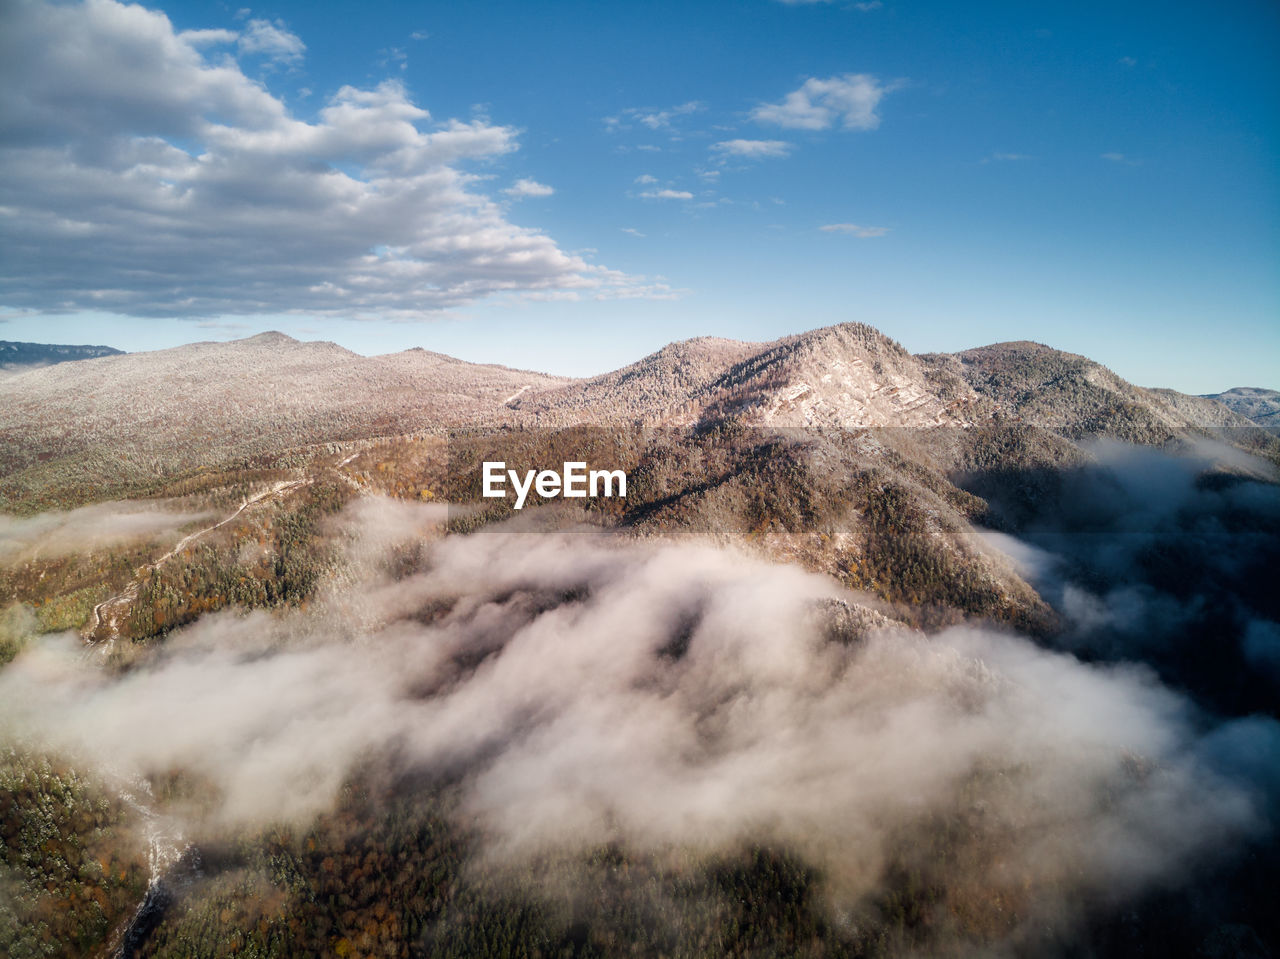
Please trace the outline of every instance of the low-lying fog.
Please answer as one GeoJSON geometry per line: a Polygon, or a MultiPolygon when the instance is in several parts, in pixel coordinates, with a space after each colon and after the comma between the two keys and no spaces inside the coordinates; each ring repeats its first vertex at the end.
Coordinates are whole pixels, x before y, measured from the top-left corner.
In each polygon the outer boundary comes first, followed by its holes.
{"type": "Polygon", "coordinates": [[[68,753],[115,777],[186,769],[214,786],[210,807],[191,811],[190,834],[198,837],[281,818],[302,822],[328,808],[351,771],[374,755],[406,773],[446,776],[461,784],[462,814],[480,831],[491,860],[516,862],[615,841],[635,850],[659,852],[677,845],[711,853],[745,840],[784,843],[823,869],[836,898],[871,892],[889,848],[927,816],[961,816],[987,851],[980,875],[955,879],[1031,889],[1047,909],[1066,908],[1081,893],[1123,896],[1270,829],[1280,726],[1267,717],[1216,721],[1138,662],[1088,664],[1015,636],[967,626],[929,637],[901,629],[856,634],[837,628],[839,601],[859,602],[826,579],[725,551],[684,545],[653,546],[594,534],[483,533],[415,546],[417,529],[440,518],[440,510],[366,498],[340,519],[348,550],[345,571],[310,609],[282,614],[222,612],[171,635],[153,657],[121,676],[100,669],[72,634],[34,642],[0,676],[0,732],[68,753]],[[418,572],[393,579],[386,555],[422,548],[418,572]]]}

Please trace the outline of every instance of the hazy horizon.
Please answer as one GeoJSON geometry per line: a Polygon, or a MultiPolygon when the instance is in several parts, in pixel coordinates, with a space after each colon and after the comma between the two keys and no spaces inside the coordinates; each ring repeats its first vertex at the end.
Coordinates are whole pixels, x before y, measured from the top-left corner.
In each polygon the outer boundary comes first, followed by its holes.
{"type": "MultiPolygon", "coordinates": [[[[607,374],[636,362],[680,340],[668,341],[622,362],[618,366],[575,372],[553,368],[543,368],[518,362],[519,351],[515,351],[516,360],[509,362],[484,356],[484,346],[474,346],[475,355],[465,355],[444,350],[432,345],[415,344],[397,349],[373,351],[326,337],[290,334],[273,327],[256,332],[222,338],[198,338],[163,344],[150,345],[135,349],[123,349],[111,343],[44,343],[40,345],[107,347],[120,350],[124,354],[149,352],[205,343],[227,343],[273,333],[282,334],[302,343],[331,343],[364,357],[382,356],[417,348],[445,354],[468,363],[505,366],[514,369],[574,379],[586,379],[607,374]]],[[[1240,382],[1218,388],[1198,391],[1178,390],[1191,395],[1211,396],[1238,388],[1261,389],[1275,389],[1264,383],[1249,383],[1240,382]]],[[[1164,382],[1149,383],[1135,382],[1139,387],[1179,389],[1164,382]]],[[[695,333],[682,339],[717,338],[735,339],[731,337],[711,337],[705,334],[695,333]]],[[[812,330],[804,329],[782,334],[777,339],[803,334],[812,330]]],[[[965,349],[999,345],[995,343],[975,343],[965,349]]],[[[914,352],[922,353],[947,351],[923,349],[914,352]]],[[[1054,344],[1035,341],[1055,349],[1054,344]]],[[[772,342],[767,340],[743,342],[772,342]]],[[[1089,356],[1088,359],[1096,361],[1096,357],[1089,356]]]]}

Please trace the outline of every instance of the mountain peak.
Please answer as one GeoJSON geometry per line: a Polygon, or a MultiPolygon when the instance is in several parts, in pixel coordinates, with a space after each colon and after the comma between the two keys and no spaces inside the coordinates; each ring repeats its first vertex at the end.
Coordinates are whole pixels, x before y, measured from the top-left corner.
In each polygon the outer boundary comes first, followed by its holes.
{"type": "Polygon", "coordinates": [[[246,344],[267,345],[299,344],[301,341],[275,330],[264,332],[250,337],[244,338],[239,341],[246,344]]]}

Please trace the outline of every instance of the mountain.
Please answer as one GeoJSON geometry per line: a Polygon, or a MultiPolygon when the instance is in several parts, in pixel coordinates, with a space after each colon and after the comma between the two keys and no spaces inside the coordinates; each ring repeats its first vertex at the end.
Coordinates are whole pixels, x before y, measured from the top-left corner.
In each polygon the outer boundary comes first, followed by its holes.
{"type": "MultiPolygon", "coordinates": [[[[987,429],[1017,425],[1043,431],[1024,434],[1025,462],[1059,462],[1074,455],[1070,440],[1093,434],[1155,444],[1169,443],[1177,430],[1256,425],[1212,399],[1134,386],[1092,360],[1030,342],[998,344],[958,353],[913,355],[872,327],[851,322],[761,344],[704,337],[672,344],[628,367],[589,379],[572,379],[464,361],[422,349],[366,358],[328,342],[301,342],[276,332],[225,343],[204,342],[155,352],[111,355],[17,373],[0,380],[0,509],[134,494],[193,470],[271,460],[321,445],[459,428],[565,428],[570,426],[685,427],[730,421],[759,429],[847,429],[907,430],[891,436],[883,431],[874,443],[935,473],[984,467],[990,458],[987,429]]],[[[1275,442],[1242,435],[1257,449],[1275,442]]]]}
{"type": "Polygon", "coordinates": [[[561,425],[573,422],[602,422],[629,424],[690,421],[714,386],[735,365],[765,348],[763,344],[703,337],[674,343],[622,369],[591,378],[568,382],[552,388],[532,391],[509,404],[511,408],[529,422],[539,425],[561,425]]]}
{"type": "Polygon", "coordinates": [[[967,383],[978,394],[991,402],[998,417],[1058,431],[1070,436],[1103,435],[1139,442],[1163,442],[1177,430],[1212,427],[1249,427],[1252,423],[1212,400],[1167,390],[1139,388],[1093,360],[1026,340],[989,345],[953,354],[924,354],[919,359],[936,371],[949,373],[967,383]]]}
{"type": "Polygon", "coordinates": [[[894,341],[868,325],[847,323],[761,344],[702,337],[672,344],[633,365],[601,376],[524,396],[514,407],[540,424],[587,422],[682,425],[731,416],[757,426],[818,427],[908,427],[971,424],[978,398],[961,380],[931,371],[894,341]]]}
{"type": "Polygon", "coordinates": [[[506,400],[525,388],[558,386],[562,379],[495,366],[468,363],[418,349],[368,359],[329,342],[301,342],[275,332],[226,343],[204,342],[153,352],[116,355],[23,372],[0,381],[0,504],[33,493],[74,496],[74,489],[98,489],[102,495],[124,495],[146,484],[199,467],[219,466],[318,444],[405,433],[428,428],[500,422],[506,400]]]}
{"type": "Polygon", "coordinates": [[[419,348],[374,358],[277,334],[28,369],[0,381],[0,727],[34,734],[0,750],[0,954],[45,954],[51,941],[78,955],[482,955],[536,941],[546,954],[710,955],[1129,954],[1246,954],[1250,939],[1280,942],[1269,894],[1280,871],[1280,842],[1250,830],[1278,815],[1268,759],[1280,739],[1274,570],[1280,561],[1280,439],[1215,399],[1135,386],[1090,359],[1023,342],[916,356],[872,327],[851,322],[761,344],[704,337],[672,344],[620,370],[579,380],[463,361],[419,348]],[[482,494],[480,462],[499,459],[522,471],[574,460],[627,473],[626,497],[573,500],[532,492],[524,508],[482,494]]]}
{"type": "Polygon", "coordinates": [[[112,355],[118,355],[123,352],[108,346],[94,345],[71,345],[31,343],[0,340],[0,374],[7,374],[31,368],[43,367],[66,362],[112,355]]]}
{"type": "Polygon", "coordinates": [[[1261,426],[1272,428],[1280,426],[1280,391],[1254,387],[1237,387],[1218,394],[1206,395],[1205,399],[1218,402],[1240,415],[1261,426]]]}

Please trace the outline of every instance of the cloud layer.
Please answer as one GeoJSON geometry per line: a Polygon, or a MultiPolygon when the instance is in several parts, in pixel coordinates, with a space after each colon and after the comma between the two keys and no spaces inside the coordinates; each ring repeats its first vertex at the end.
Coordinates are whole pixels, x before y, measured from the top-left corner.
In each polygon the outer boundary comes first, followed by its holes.
{"type": "Polygon", "coordinates": [[[101,503],[66,512],[46,512],[30,517],[17,517],[0,513],[0,561],[11,562],[18,559],[49,558],[70,553],[156,538],[175,538],[179,527],[195,520],[208,518],[208,514],[170,512],[136,503],[101,503]]]}
{"type": "MultiPolygon", "coordinates": [[[[493,160],[517,149],[516,130],[483,119],[435,121],[398,82],[339,89],[311,121],[296,118],[283,100],[243,73],[232,51],[288,66],[303,56],[305,45],[279,23],[252,19],[242,31],[210,30],[176,33],[165,14],[108,0],[88,0],[80,6],[32,2],[5,4],[0,13],[0,171],[0,229],[7,251],[0,270],[0,301],[9,307],[54,312],[92,309],[144,316],[198,316],[289,312],[414,317],[504,291],[639,295],[662,291],[564,252],[545,234],[507,222],[500,206],[476,190],[481,179],[463,166],[493,160]]],[[[515,195],[532,195],[517,182],[515,195]]]]}
{"type": "Polygon", "coordinates": [[[612,841],[655,852],[676,845],[713,852],[746,841],[785,843],[820,865],[841,897],[872,891],[892,846],[933,817],[957,817],[982,855],[950,864],[948,881],[1031,896],[1055,910],[1092,891],[1118,896],[1260,829],[1258,797],[1249,781],[1213,771],[1215,743],[1277,739],[1274,722],[1199,732],[1187,703],[1136,668],[1095,668],[1012,637],[959,628],[931,638],[905,631],[866,632],[841,626],[854,608],[826,579],[704,548],[623,544],[582,534],[482,533],[436,543],[419,572],[393,579],[377,556],[413,544],[416,528],[439,517],[419,507],[365,501],[347,516],[351,545],[345,586],[307,613],[210,616],[171,638],[153,660],[117,677],[84,662],[74,638],[35,643],[0,674],[0,728],[7,736],[32,737],[127,775],[186,767],[214,788],[221,801],[205,829],[320,813],[358,763],[383,754],[405,771],[453,776],[462,788],[462,810],[500,859],[581,850],[612,841]]]}

